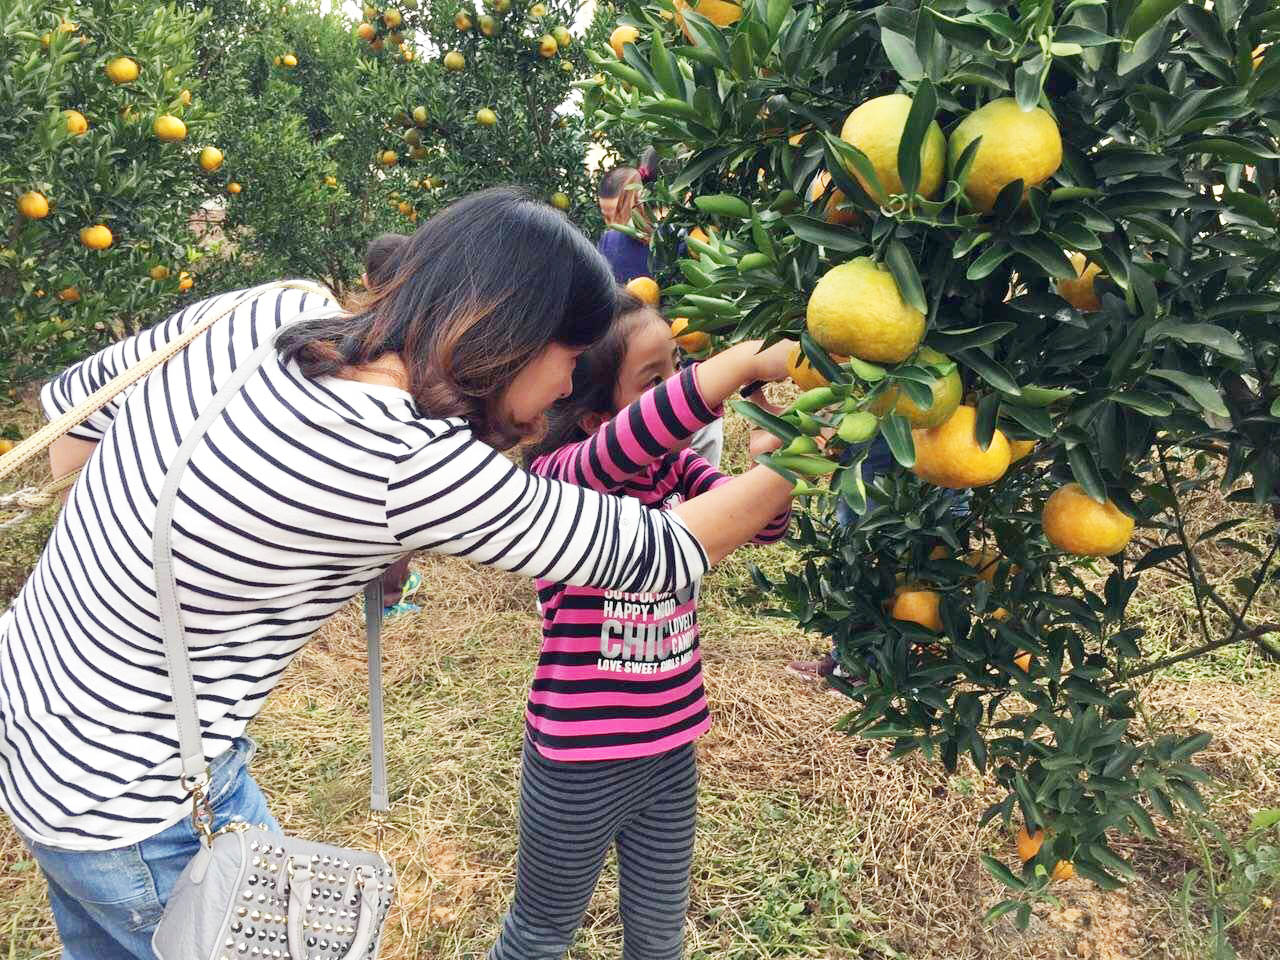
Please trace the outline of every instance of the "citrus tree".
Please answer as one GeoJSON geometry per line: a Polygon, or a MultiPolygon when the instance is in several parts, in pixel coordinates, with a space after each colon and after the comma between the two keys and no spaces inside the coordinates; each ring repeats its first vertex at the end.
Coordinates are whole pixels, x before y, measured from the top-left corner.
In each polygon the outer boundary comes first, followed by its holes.
{"type": "Polygon", "coordinates": [[[1013,894],[992,911],[1023,922],[1053,879],[1075,872],[1108,889],[1134,874],[1112,841],[1185,807],[1199,810],[1205,773],[1192,762],[1211,734],[1159,729],[1142,709],[1140,679],[1163,666],[1236,643],[1274,655],[1277,624],[1258,623],[1250,610],[1275,577],[1276,537],[1261,546],[1232,538],[1251,510],[1279,505],[1280,361],[1277,145],[1280,117],[1280,14],[1270,0],[917,1],[630,2],[610,45],[591,49],[599,76],[582,83],[598,126],[642,129],[664,152],[664,173],[649,199],[688,234],[678,280],[662,291],[673,311],[716,339],[796,337],[795,377],[806,389],[780,418],[744,404],[743,412],[784,439],[783,450],[763,459],[811,496],[792,539],[802,561],[779,582],[760,581],[801,625],[830,635],[855,683],[837,681],[854,702],[848,730],[893,741],[896,754],[923,750],[953,771],[965,758],[1005,791],[985,815],[1017,828],[1020,859],[984,857],[984,864],[1013,894]],[[1157,569],[1191,584],[1199,635],[1166,657],[1153,652],[1129,609],[1146,570],[1157,569]],[[1187,503],[1217,488],[1239,514],[1204,530],[1187,520],[1187,503]],[[1248,572],[1224,585],[1204,570],[1207,548],[1230,552],[1248,572]],[[861,464],[886,446],[893,465],[864,480],[861,464]]]}
{"type": "Polygon", "coordinates": [[[540,4],[497,0],[492,7],[404,2],[364,6],[360,20],[309,2],[279,5],[259,0],[192,1],[191,7],[211,10],[210,28],[201,36],[200,57],[211,88],[219,89],[227,102],[219,118],[218,141],[227,158],[219,176],[225,195],[224,244],[208,268],[237,283],[295,273],[322,279],[341,293],[360,277],[360,256],[371,238],[382,231],[407,232],[423,217],[464,194],[495,184],[518,183],[589,226],[596,213],[585,162],[586,141],[581,113],[572,109],[572,83],[587,70],[581,40],[570,28],[578,7],[563,0],[540,4]]]}
{"type": "Polygon", "coordinates": [[[16,396],[15,385],[68,362],[175,302],[193,282],[184,269],[196,254],[187,222],[208,194],[200,151],[211,122],[194,69],[194,39],[205,18],[151,2],[87,2],[53,5],[35,0],[13,0],[0,7],[0,87],[5,108],[0,128],[0,382],[8,400],[16,396]]]}

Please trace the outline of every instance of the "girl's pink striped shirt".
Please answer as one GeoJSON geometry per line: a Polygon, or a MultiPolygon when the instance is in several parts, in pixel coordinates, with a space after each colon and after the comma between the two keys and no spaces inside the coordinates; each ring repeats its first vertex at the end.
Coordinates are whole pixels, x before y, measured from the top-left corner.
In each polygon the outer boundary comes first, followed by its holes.
{"type": "MultiPolygon", "coordinates": [[[[702,680],[695,590],[680,593],[630,594],[538,581],[543,641],[526,713],[529,737],[541,754],[551,759],[577,761],[608,760],[653,755],[687,744],[708,729],[710,722],[702,680]]],[[[602,426],[593,436],[535,459],[532,472],[608,493],[633,497],[654,508],[667,509],[729,480],[686,446],[690,436],[720,417],[700,396],[693,366],[649,391],[602,426]]],[[[774,542],[786,534],[790,509],[772,519],[755,538],[756,543],[774,542]]]]}

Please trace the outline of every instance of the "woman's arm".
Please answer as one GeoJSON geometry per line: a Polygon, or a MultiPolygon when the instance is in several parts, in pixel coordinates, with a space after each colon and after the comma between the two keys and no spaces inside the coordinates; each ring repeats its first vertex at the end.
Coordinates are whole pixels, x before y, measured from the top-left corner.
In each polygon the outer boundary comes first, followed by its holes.
{"type": "MultiPolygon", "coordinates": [[[[684,495],[691,500],[733,481],[732,477],[722,473],[703,458],[688,450],[679,461],[680,480],[684,495]]],[[[776,542],[786,536],[791,516],[791,501],[789,495],[780,509],[775,512],[768,512],[769,503],[764,501],[752,506],[754,517],[754,527],[750,542],[760,544],[776,542]]]]}
{"type": "Polygon", "coordinates": [[[672,512],[678,515],[700,543],[713,566],[738,548],[750,542],[774,518],[789,510],[793,485],[768,467],[757,466],[745,474],[727,479],[718,486],[677,506],[672,512]]]}

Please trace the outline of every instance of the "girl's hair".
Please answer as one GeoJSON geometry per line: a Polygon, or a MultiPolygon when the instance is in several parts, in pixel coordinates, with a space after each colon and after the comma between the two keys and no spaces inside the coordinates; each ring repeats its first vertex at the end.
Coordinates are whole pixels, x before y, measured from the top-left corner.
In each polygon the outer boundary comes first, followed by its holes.
{"type": "Polygon", "coordinates": [[[312,378],[335,374],[345,367],[370,363],[389,351],[399,354],[407,371],[409,392],[424,416],[466,418],[477,436],[502,448],[521,440],[520,427],[502,418],[497,401],[515,377],[551,343],[586,348],[608,332],[617,308],[617,291],[608,263],[563,215],[517,188],[492,188],[463,198],[438,213],[404,241],[387,266],[390,275],[341,316],[298,324],[281,336],[280,349],[285,361],[296,359],[304,375],[312,378]]]}
{"type": "Polygon", "coordinates": [[[527,467],[537,458],[567,445],[587,438],[589,434],[581,425],[582,419],[591,414],[614,415],[614,397],[630,339],[637,326],[646,319],[659,316],[653,308],[623,288],[618,287],[618,314],[608,333],[579,357],[573,375],[573,387],[570,395],[556,402],[547,413],[545,433],[522,451],[524,463],[527,467]]]}
{"type": "Polygon", "coordinates": [[[364,261],[364,272],[371,288],[386,283],[394,276],[396,263],[395,255],[402,251],[409,238],[407,236],[394,233],[383,233],[372,239],[366,251],[364,261]]]}

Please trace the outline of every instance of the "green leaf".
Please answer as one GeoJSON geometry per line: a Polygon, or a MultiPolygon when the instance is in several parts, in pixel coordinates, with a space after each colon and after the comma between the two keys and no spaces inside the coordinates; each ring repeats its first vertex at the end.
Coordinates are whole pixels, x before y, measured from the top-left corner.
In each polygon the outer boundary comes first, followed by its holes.
{"type": "Polygon", "coordinates": [[[1174,409],[1174,405],[1164,397],[1142,391],[1131,390],[1110,393],[1109,399],[1137,410],[1149,416],[1164,417],[1171,415],[1174,409]]]}
{"type": "Polygon", "coordinates": [[[1133,574],[1156,566],[1182,554],[1182,548],[1178,543],[1154,548],[1135,564],[1132,569],[1133,574]]]}
{"type": "Polygon", "coordinates": [[[905,302],[922,313],[928,313],[928,305],[919,275],[909,252],[903,243],[895,239],[889,243],[885,251],[885,262],[889,269],[905,302]]]}
{"type": "Polygon", "coordinates": [[[1024,236],[1010,236],[1010,243],[1016,251],[1032,260],[1040,266],[1052,277],[1072,280],[1076,278],[1076,270],[1059,245],[1053,243],[1040,233],[1024,236]]]}
{"type": "Polygon", "coordinates": [[[660,31],[654,31],[650,52],[650,62],[653,74],[667,96],[674,98],[683,98],[685,94],[684,85],[677,66],[666,48],[660,31]]]}
{"type": "Polygon", "coordinates": [[[1202,751],[1212,740],[1212,734],[1203,732],[1189,736],[1174,748],[1172,752],[1172,758],[1177,761],[1187,760],[1196,753],[1202,751]]]}
{"type": "Polygon", "coordinates": [[[1088,851],[1095,860],[1110,872],[1131,881],[1138,877],[1129,864],[1119,857],[1102,843],[1089,844],[1088,851]]]}
{"type": "Polygon", "coordinates": [[[1181,5],[1184,0],[1141,0],[1133,11],[1125,25],[1124,34],[1127,39],[1136,40],[1142,36],[1181,5]]]}
{"type": "Polygon", "coordinates": [[[925,76],[924,69],[912,40],[904,35],[888,30],[883,30],[880,34],[880,42],[886,56],[896,71],[902,79],[912,82],[920,80],[925,76]]]}
{"type": "Polygon", "coordinates": [[[1241,361],[1246,360],[1246,352],[1234,335],[1224,328],[1209,323],[1183,323],[1167,320],[1156,324],[1145,334],[1148,342],[1164,338],[1176,340],[1183,343],[1204,345],[1229,358],[1241,361]]]}
{"type": "Polygon", "coordinates": [[[904,192],[910,196],[916,192],[921,177],[921,157],[922,145],[936,114],[937,106],[937,97],[931,82],[926,77],[920,81],[912,101],[912,105],[904,127],[898,150],[897,165],[904,192]]]}
{"type": "Polygon", "coordinates": [[[1055,41],[1073,43],[1083,47],[1090,47],[1116,43],[1120,43],[1119,39],[1089,28],[1072,24],[1066,24],[1056,28],[1053,36],[1055,41]]]}
{"type": "Polygon", "coordinates": [[[803,352],[810,362],[814,369],[832,383],[847,383],[849,379],[848,370],[836,363],[824,349],[814,341],[807,331],[802,331],[800,335],[800,345],[803,352]]]}
{"type": "Polygon", "coordinates": [[[1001,242],[996,242],[989,247],[972,262],[966,271],[966,279],[973,281],[984,279],[992,273],[996,268],[1013,254],[1013,250],[1001,242]]]}
{"type": "Polygon", "coordinates": [[[895,413],[887,416],[881,421],[881,431],[895,459],[899,464],[908,469],[915,465],[915,450],[909,422],[903,417],[895,413]]]}
{"type": "Polygon", "coordinates": [[[1013,890],[1022,891],[1026,889],[1026,883],[1020,878],[1014,875],[1003,863],[988,855],[982,854],[980,859],[985,869],[997,880],[1013,890]]]}
{"type": "Polygon", "coordinates": [[[1227,417],[1229,413],[1218,390],[1206,379],[1175,370],[1161,369],[1150,369],[1148,374],[1165,380],[1180,388],[1203,409],[1218,416],[1227,417]]]}
{"type": "Polygon", "coordinates": [[[793,440],[802,435],[798,429],[789,423],[748,401],[735,397],[729,401],[734,410],[758,426],[787,442],[793,440]]]}
{"type": "MultiPolygon", "coordinates": [[[[871,185],[871,189],[878,195],[883,196],[885,191],[870,160],[862,151],[840,138],[823,133],[823,137],[828,171],[835,180],[840,173],[851,169],[856,170],[861,180],[871,185]]],[[[855,199],[864,206],[873,207],[878,206],[857,179],[847,183],[840,182],[836,183],[851,199],[855,199]]]]}
{"type": "Polygon", "coordinates": [[[1040,62],[1041,58],[1038,57],[1021,65],[1015,73],[1014,83],[1016,100],[1021,108],[1025,111],[1029,111],[1037,105],[1040,99],[1044,74],[1040,62]]]}
{"type": "Polygon", "coordinates": [[[1005,368],[985,355],[979,350],[974,348],[954,352],[955,358],[977,373],[989,384],[997,389],[1016,397],[1021,396],[1021,390],[1017,383],[1005,368]]]}
{"type": "Polygon", "coordinates": [[[995,342],[1017,329],[1017,325],[1009,322],[996,322],[980,326],[954,330],[932,330],[928,336],[928,343],[941,352],[946,353],[963,348],[982,346],[995,342]]]}
{"type": "Polygon", "coordinates": [[[1082,444],[1077,444],[1067,449],[1067,458],[1074,477],[1091,497],[1100,502],[1107,499],[1105,486],[1094,457],[1087,447],[1082,444]]]}
{"type": "Polygon", "coordinates": [[[868,245],[858,234],[846,228],[831,224],[819,219],[797,214],[785,217],[784,221],[793,234],[803,241],[832,250],[849,253],[864,251],[868,245]]]}
{"type": "Polygon", "coordinates": [[[707,18],[687,7],[683,11],[685,25],[697,46],[705,48],[714,54],[717,64],[726,70],[730,69],[731,64],[729,47],[719,28],[707,18]]]}

